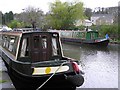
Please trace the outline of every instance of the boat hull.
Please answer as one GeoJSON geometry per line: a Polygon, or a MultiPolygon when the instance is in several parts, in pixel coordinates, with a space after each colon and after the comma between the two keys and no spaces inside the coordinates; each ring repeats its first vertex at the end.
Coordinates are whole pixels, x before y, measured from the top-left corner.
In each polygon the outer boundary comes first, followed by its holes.
{"type": "Polygon", "coordinates": [[[61,38],[61,41],[64,43],[68,42],[69,43],[80,45],[91,45],[104,47],[108,46],[109,42],[109,39],[105,39],[93,40],[85,40],[81,39],[67,38],[61,38]]]}
{"type": "MultiPolygon", "coordinates": [[[[49,75],[33,75],[31,74],[30,76],[30,73],[33,73],[33,70],[31,70],[30,71],[30,65],[23,64],[21,67],[20,63],[16,62],[12,60],[3,53],[2,56],[4,62],[8,70],[8,73],[12,81],[14,86],[15,86],[16,90],[26,89],[35,90],[43,84],[51,75],[47,74],[49,75]],[[25,74],[19,72],[21,71],[19,70],[20,68],[22,72],[25,69],[22,69],[23,67],[26,68],[29,68],[29,69],[27,69],[27,73],[29,74],[25,74]]],[[[83,84],[84,80],[83,76],[80,74],[75,75],[73,72],[67,73],[63,73],[65,72],[56,74],[44,85],[43,86],[40,90],[43,89],[50,88],[54,89],[56,88],[60,88],[64,89],[66,88],[71,90],[75,90],[76,88],[76,86],[81,86],[83,84]],[[80,81],[76,83],[76,80],[78,80],[80,81]]]]}
{"type": "MultiPolygon", "coordinates": [[[[103,47],[107,47],[109,43],[109,40],[107,38],[106,40],[98,41],[100,42],[88,43],[89,44],[99,46],[103,47]]],[[[87,43],[86,42],[86,44],[87,44],[87,43]]]]}
{"type": "MultiPolygon", "coordinates": [[[[35,90],[41,86],[50,76],[51,75],[39,76],[34,76],[36,77],[29,76],[25,76],[17,72],[13,69],[7,65],[6,65],[8,69],[8,73],[12,81],[14,86],[15,86],[16,90],[26,89],[35,90]]],[[[71,75],[67,76],[66,74],[59,74],[55,75],[46,83],[40,88],[40,90],[43,89],[55,89],[57,88],[74,90],[76,89],[76,85],[78,84],[79,83],[80,87],[83,83],[84,81],[84,80],[83,76],[79,74],[79,78],[78,76],[77,78],[78,75],[71,75]],[[79,80],[79,82],[78,81],[77,84],[76,83],[76,79],[77,80],[79,80]],[[70,77],[72,76],[72,78],[70,77]]]]}
{"type": "MultiPolygon", "coordinates": [[[[40,76],[36,77],[32,77],[24,76],[18,73],[12,69],[10,73],[9,71],[9,75],[12,80],[13,83],[16,89],[18,90],[22,88],[22,89],[26,89],[24,88],[29,89],[30,87],[30,90],[35,90],[41,86],[50,76],[46,76],[38,77],[40,76]]],[[[77,88],[71,84],[71,83],[66,80],[64,75],[56,75],[52,78],[44,85],[43,86],[43,87],[39,89],[42,90],[40,89],[52,88],[77,88]],[[66,87],[64,87],[65,84],[66,87]]]]}

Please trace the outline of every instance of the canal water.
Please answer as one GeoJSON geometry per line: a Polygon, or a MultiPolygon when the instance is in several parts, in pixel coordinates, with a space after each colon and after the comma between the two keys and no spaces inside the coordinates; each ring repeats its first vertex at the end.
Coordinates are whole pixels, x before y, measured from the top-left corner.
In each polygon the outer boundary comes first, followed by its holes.
{"type": "Polygon", "coordinates": [[[118,88],[118,60],[119,62],[118,57],[118,51],[119,45],[115,44],[107,45],[109,46],[105,48],[98,46],[100,47],[88,46],[80,46],[68,44],[62,43],[63,52],[64,56],[70,57],[75,59],[79,61],[82,69],[84,72],[85,81],[84,84],[79,88],[118,88]]]}

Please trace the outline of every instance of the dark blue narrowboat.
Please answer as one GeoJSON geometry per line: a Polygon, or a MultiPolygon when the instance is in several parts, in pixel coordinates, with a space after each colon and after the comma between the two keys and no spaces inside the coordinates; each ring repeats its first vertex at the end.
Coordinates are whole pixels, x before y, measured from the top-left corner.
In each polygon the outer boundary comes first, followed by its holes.
{"type": "Polygon", "coordinates": [[[0,50],[2,51],[2,55],[1,56],[8,70],[8,73],[12,81],[14,86],[15,86],[16,90],[22,90],[31,88],[29,89],[32,90],[39,90],[49,88],[61,88],[65,89],[67,88],[70,90],[74,90],[77,88],[75,87],[81,86],[84,82],[84,78],[82,74],[82,70],[79,67],[79,63],[78,61],[64,56],[62,51],[61,44],[59,36],[59,34],[55,32],[51,32],[33,31],[20,31],[15,30],[17,31],[1,31],[0,34],[0,50]]]}

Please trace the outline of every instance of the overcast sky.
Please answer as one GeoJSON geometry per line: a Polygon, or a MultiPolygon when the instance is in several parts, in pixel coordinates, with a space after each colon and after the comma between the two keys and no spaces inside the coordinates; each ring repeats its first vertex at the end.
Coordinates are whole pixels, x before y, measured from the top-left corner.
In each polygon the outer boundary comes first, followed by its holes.
{"type": "MultiPolygon", "coordinates": [[[[50,2],[54,2],[56,0],[1,0],[0,3],[0,11],[4,12],[3,13],[11,11],[13,11],[13,13],[18,13],[22,12],[22,9],[29,7],[27,6],[32,6],[36,8],[40,8],[42,11],[47,12],[49,9],[49,4],[50,2]]],[[[87,7],[93,9],[97,7],[107,7],[118,6],[118,3],[120,0],[78,0],[84,3],[84,7],[87,7]]],[[[75,1],[73,0],[59,0],[63,2],[66,1],[75,1]]]]}

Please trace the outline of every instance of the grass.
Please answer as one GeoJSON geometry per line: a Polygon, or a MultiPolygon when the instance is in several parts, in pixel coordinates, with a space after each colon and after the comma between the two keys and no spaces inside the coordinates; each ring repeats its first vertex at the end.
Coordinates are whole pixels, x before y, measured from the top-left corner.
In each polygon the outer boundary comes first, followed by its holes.
{"type": "Polygon", "coordinates": [[[110,43],[113,43],[120,44],[120,40],[110,40],[110,43]]]}
{"type": "Polygon", "coordinates": [[[2,80],[2,71],[0,71],[0,84],[3,83],[8,82],[6,80],[2,80]]]}
{"type": "Polygon", "coordinates": [[[0,80],[0,83],[4,83],[8,81],[5,80],[0,80]]]}

